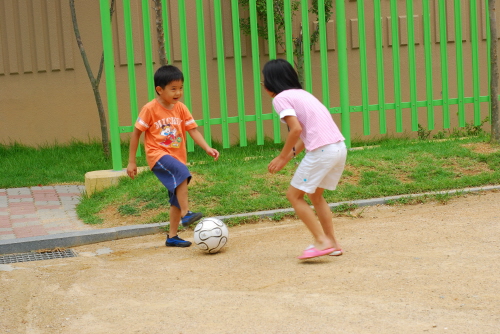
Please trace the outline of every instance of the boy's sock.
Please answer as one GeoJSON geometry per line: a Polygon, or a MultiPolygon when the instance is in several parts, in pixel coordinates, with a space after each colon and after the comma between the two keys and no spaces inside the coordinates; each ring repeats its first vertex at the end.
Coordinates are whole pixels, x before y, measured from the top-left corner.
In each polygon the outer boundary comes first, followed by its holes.
{"type": "Polygon", "coordinates": [[[166,244],[166,246],[171,247],[189,247],[192,243],[188,241],[186,241],[178,237],[178,235],[175,236],[171,238],[167,235],[166,244]]]}
{"type": "Polygon", "coordinates": [[[200,212],[194,212],[188,211],[184,217],[182,217],[181,222],[183,227],[187,227],[197,221],[203,217],[203,214],[200,212]]]}

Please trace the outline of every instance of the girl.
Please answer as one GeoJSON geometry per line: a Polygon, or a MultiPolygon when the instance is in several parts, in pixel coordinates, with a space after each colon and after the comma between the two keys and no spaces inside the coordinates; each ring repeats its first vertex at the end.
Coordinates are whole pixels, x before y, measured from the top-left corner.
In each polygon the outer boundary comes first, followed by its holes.
{"type": "Polygon", "coordinates": [[[289,126],[289,133],[281,153],[268,164],[268,172],[273,173],[280,171],[288,162],[305,148],[306,154],[296,171],[286,194],[296,213],[312,234],[314,238],[314,244],[305,249],[299,259],[307,259],[329,254],[335,256],[343,255],[343,251],[335,237],[332,220],[332,213],[323,195],[324,189],[335,190],[345,165],[347,151],[343,137],[326,107],[317,99],[301,87],[296,70],[286,60],[277,59],[267,62],[262,71],[264,79],[263,84],[267,93],[273,98],[273,106],[283,122],[289,126]],[[313,205],[319,220],[318,222],[314,212],[304,198],[306,193],[313,205]]]}

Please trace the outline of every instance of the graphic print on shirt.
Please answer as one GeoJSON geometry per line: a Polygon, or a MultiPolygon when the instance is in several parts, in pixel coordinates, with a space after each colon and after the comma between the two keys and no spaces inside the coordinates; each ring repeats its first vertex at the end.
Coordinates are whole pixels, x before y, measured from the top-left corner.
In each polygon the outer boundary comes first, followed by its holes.
{"type": "Polygon", "coordinates": [[[179,126],[182,122],[182,120],[178,118],[173,117],[169,117],[155,122],[156,129],[161,129],[160,135],[166,137],[159,144],[165,147],[177,148],[181,147],[182,137],[177,135],[178,130],[175,126],[179,126]]]}

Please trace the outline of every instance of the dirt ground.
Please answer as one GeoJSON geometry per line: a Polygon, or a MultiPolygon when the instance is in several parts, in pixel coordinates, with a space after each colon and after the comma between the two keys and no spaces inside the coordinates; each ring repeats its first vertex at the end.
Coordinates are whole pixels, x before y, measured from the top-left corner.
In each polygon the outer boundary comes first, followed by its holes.
{"type": "MultiPolygon", "coordinates": [[[[194,246],[186,249],[165,248],[163,234],[119,240],[73,248],[80,256],[73,258],[0,265],[0,333],[323,333],[500,333],[500,192],[489,192],[453,199],[446,204],[432,203],[408,206],[380,206],[365,208],[360,218],[338,217],[334,219],[337,232],[346,254],[339,257],[324,257],[302,262],[295,258],[311,241],[308,232],[300,221],[267,222],[230,228],[229,242],[220,253],[212,255],[205,254],[194,246]]],[[[185,230],[180,235],[192,241],[192,230],[185,230]]]]}

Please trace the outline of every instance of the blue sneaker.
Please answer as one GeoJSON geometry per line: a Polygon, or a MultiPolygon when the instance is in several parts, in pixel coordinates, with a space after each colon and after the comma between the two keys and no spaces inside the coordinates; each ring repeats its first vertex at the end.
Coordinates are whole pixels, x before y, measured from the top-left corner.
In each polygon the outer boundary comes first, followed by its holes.
{"type": "Polygon", "coordinates": [[[186,241],[178,237],[177,235],[171,238],[167,235],[166,244],[167,247],[187,247],[191,246],[192,243],[188,241],[186,241]]]}
{"type": "Polygon", "coordinates": [[[203,214],[200,212],[194,212],[188,211],[184,217],[182,217],[181,222],[183,227],[187,227],[197,221],[203,217],[203,214]]]}

